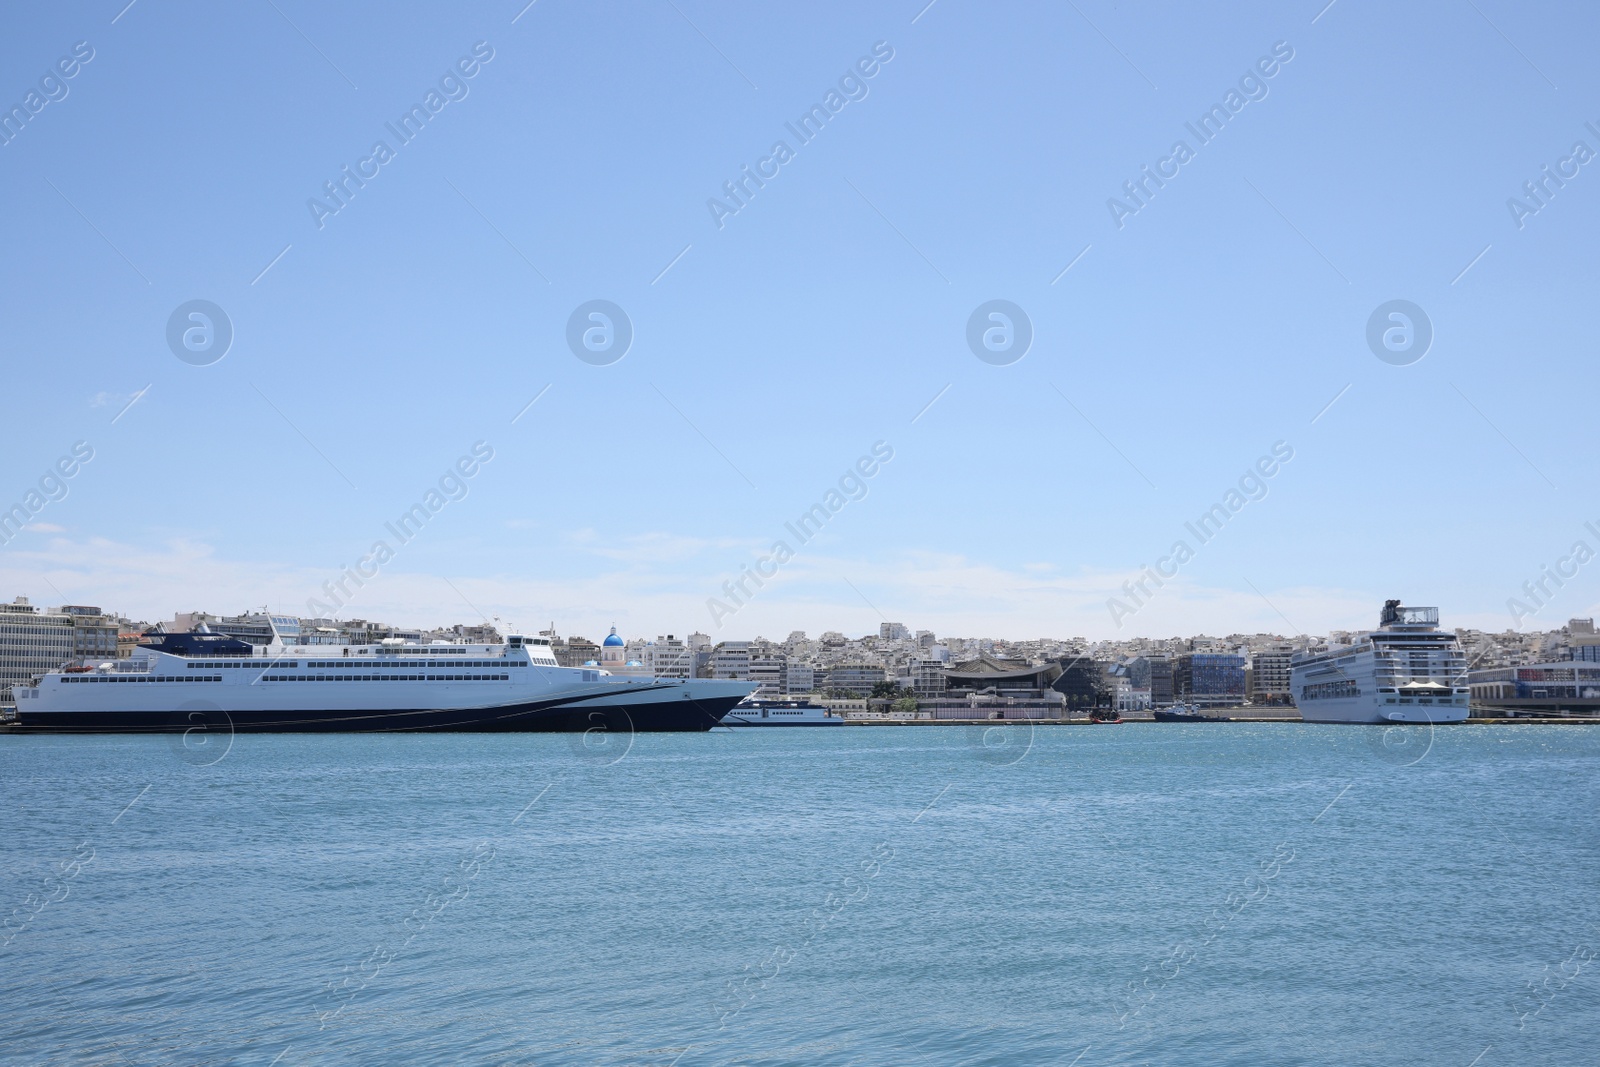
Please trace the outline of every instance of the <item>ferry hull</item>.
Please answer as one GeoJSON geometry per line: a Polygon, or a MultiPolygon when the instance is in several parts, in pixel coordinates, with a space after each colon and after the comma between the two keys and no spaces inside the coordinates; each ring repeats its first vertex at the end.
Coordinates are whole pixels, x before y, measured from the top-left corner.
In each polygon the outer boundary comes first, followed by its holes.
{"type": "Polygon", "coordinates": [[[715,727],[743,695],[629,702],[612,699],[603,704],[570,700],[516,703],[486,707],[447,709],[351,709],[199,710],[186,709],[35,712],[19,710],[18,723],[7,729],[19,733],[93,734],[102,733],[183,733],[193,730],[228,733],[489,732],[705,732],[715,727]]]}

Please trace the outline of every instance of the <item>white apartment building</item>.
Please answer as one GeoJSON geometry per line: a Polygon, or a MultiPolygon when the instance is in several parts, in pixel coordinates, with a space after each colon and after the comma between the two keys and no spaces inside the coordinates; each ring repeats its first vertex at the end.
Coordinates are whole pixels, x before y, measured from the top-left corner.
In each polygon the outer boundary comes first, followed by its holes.
{"type": "Polygon", "coordinates": [[[746,680],[750,679],[751,641],[728,641],[719,645],[712,651],[710,663],[711,677],[717,679],[746,680]]]}

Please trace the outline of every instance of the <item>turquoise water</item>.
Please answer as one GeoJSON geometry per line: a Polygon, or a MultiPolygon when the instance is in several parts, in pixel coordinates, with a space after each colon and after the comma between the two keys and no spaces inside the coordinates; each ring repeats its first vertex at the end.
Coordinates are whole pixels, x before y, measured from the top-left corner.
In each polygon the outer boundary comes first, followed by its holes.
{"type": "Polygon", "coordinates": [[[642,736],[599,747],[561,736],[218,737],[186,749],[176,738],[0,738],[6,818],[0,841],[0,1063],[254,1064],[461,1063],[565,1065],[1066,1064],[1430,1064],[1476,1066],[1594,1063],[1600,1028],[1600,923],[1592,904],[1600,878],[1600,729],[1467,726],[1408,732],[1349,727],[1133,724],[987,731],[923,726],[642,736]]]}

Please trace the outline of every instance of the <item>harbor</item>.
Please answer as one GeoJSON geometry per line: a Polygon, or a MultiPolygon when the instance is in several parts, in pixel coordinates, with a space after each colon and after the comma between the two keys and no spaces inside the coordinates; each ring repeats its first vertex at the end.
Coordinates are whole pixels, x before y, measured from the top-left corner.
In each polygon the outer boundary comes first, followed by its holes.
{"type": "Polygon", "coordinates": [[[771,644],[666,635],[653,642],[630,641],[613,627],[600,643],[557,635],[554,626],[533,634],[464,626],[424,633],[267,613],[228,617],[189,612],[160,625],[136,624],[87,605],[42,612],[20,597],[0,610],[4,694],[0,723],[8,732],[182,732],[198,717],[236,732],[465,731],[643,732],[846,725],[960,725],[1025,722],[1038,725],[1209,724],[1221,722],[1444,725],[1469,721],[1600,722],[1600,637],[1590,619],[1575,619],[1539,649],[1546,663],[1470,669],[1464,634],[1441,627],[1439,609],[1385,601],[1374,629],[1289,640],[1260,634],[1229,652],[1230,640],[1190,639],[1177,651],[1113,655],[1103,646],[1084,649],[945,640],[891,623],[857,642],[829,632],[814,644],[795,631],[781,652],[771,644]]]}

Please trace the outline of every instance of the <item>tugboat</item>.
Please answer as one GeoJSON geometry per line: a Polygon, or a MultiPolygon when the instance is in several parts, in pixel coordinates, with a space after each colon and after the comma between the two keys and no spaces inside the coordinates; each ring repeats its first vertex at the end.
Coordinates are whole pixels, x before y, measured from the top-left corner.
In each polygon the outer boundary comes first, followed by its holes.
{"type": "Polygon", "coordinates": [[[1231,718],[1224,716],[1207,715],[1202,713],[1197,706],[1185,704],[1179,704],[1166,709],[1153,710],[1153,715],[1156,722],[1176,722],[1191,723],[1214,722],[1232,722],[1231,718]]]}
{"type": "Polygon", "coordinates": [[[1089,723],[1094,724],[1121,724],[1123,720],[1117,711],[1108,709],[1094,708],[1089,713],[1089,723]]]}

